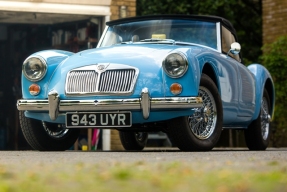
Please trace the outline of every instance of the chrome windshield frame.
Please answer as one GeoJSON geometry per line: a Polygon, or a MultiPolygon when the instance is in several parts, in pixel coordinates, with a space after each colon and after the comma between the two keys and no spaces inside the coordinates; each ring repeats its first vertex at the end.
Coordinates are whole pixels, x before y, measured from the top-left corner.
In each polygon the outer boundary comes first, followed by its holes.
{"type": "Polygon", "coordinates": [[[139,45],[143,39],[152,39],[154,35],[161,35],[161,39],[169,39],[175,42],[181,42],[192,43],[202,45],[216,50],[221,51],[221,33],[220,28],[221,24],[220,22],[189,19],[180,19],[164,19],[146,20],[136,21],[125,23],[121,23],[113,25],[107,26],[98,44],[97,48],[103,47],[107,47],[115,45],[119,45],[124,42],[127,44],[134,43],[134,41],[131,40],[133,36],[140,36],[139,40],[135,42],[139,45]],[[177,35],[181,29],[185,30],[185,36],[177,35]],[[190,36],[190,30],[194,33],[190,36]],[[120,28],[127,28],[127,30],[123,30],[120,28]],[[158,21],[160,24],[156,25],[158,21]]]}

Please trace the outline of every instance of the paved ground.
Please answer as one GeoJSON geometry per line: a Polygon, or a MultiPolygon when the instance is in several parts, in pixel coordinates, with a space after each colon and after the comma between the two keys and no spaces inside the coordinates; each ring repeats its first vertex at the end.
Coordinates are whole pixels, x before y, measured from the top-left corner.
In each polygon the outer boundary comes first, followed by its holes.
{"type": "Polygon", "coordinates": [[[64,163],[73,164],[81,162],[90,164],[97,163],[110,163],[119,162],[123,163],[146,162],[152,162],[156,163],[165,162],[173,162],[173,161],[190,163],[194,166],[201,166],[205,165],[206,169],[218,168],[227,165],[240,169],[261,169],[272,168],[271,164],[280,164],[285,167],[287,167],[287,148],[271,148],[265,151],[249,151],[246,149],[215,149],[209,152],[182,152],[176,149],[167,149],[163,148],[161,149],[149,149],[139,152],[113,151],[75,151],[53,152],[23,151],[0,151],[0,165],[28,166],[34,164],[56,164],[60,162],[64,163]]]}

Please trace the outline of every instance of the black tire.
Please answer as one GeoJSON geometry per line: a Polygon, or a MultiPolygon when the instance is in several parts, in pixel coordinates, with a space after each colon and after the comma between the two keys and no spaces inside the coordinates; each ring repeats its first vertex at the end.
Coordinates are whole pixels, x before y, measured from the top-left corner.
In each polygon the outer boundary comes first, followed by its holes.
{"type": "Polygon", "coordinates": [[[258,118],[253,121],[252,122],[244,132],[245,136],[245,139],[247,147],[251,150],[266,150],[266,147],[267,149],[269,143],[271,130],[270,129],[270,101],[269,97],[268,92],[264,89],[260,112],[258,118]]]}
{"type": "Polygon", "coordinates": [[[148,133],[146,132],[131,132],[119,131],[119,134],[121,142],[123,146],[126,150],[143,150],[147,142],[148,137],[148,133]]]}
{"type": "Polygon", "coordinates": [[[200,109],[199,107],[194,114],[190,116],[176,118],[171,121],[168,128],[169,134],[179,149],[185,151],[209,151],[215,146],[219,139],[221,134],[223,117],[222,102],[217,88],[215,84],[211,79],[211,78],[204,74],[202,74],[199,91],[199,96],[201,96],[203,100],[203,105],[200,109]]]}
{"type": "Polygon", "coordinates": [[[60,124],[49,123],[25,117],[24,112],[20,110],[19,117],[21,129],[26,140],[31,147],[36,150],[43,151],[61,151],[69,149],[74,143],[77,139],[79,135],[79,129],[66,129],[60,124]]]}

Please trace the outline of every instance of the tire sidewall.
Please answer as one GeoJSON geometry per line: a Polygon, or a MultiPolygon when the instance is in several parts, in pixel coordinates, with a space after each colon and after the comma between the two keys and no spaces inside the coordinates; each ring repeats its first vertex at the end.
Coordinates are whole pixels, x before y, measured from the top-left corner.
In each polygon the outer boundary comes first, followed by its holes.
{"type": "Polygon", "coordinates": [[[185,126],[187,130],[187,134],[189,135],[191,141],[195,146],[195,148],[197,148],[201,150],[210,150],[215,146],[219,139],[221,134],[222,126],[223,113],[222,108],[222,103],[221,98],[218,92],[218,90],[216,86],[212,80],[207,75],[203,74],[200,82],[200,86],[204,87],[209,90],[213,97],[215,102],[217,114],[217,117],[215,127],[213,132],[208,139],[200,139],[196,137],[189,126],[188,117],[184,117],[185,122],[185,126]]]}
{"type": "MultiPolygon", "coordinates": [[[[259,129],[261,134],[262,144],[267,147],[269,143],[271,130],[270,128],[270,124],[269,122],[268,130],[268,134],[266,139],[263,139],[263,138],[262,134],[261,129],[260,129],[259,129]]],[[[269,110],[268,113],[270,116],[270,101],[269,96],[266,90],[267,89],[264,89],[263,96],[263,98],[266,98],[268,109],[269,110]]],[[[260,124],[260,128],[261,128],[261,110],[260,108],[260,113],[258,118],[260,118],[259,122],[260,124]]]]}
{"type": "MultiPolygon", "coordinates": [[[[271,133],[270,122],[269,124],[268,131],[268,135],[266,139],[263,139],[263,137],[261,127],[261,107],[260,110],[258,117],[254,121],[253,120],[246,131],[245,129],[245,138],[247,147],[251,150],[265,150],[268,146],[270,138],[271,133]]],[[[271,104],[270,103],[270,99],[267,91],[264,88],[263,94],[263,98],[266,98],[267,103],[269,112],[268,113],[270,116],[270,108],[271,104]]]]}
{"type": "Polygon", "coordinates": [[[141,140],[138,139],[136,135],[136,132],[120,131],[119,130],[119,134],[121,142],[123,146],[126,150],[142,150],[145,146],[147,142],[148,137],[148,133],[146,132],[142,132],[143,136],[143,139],[141,140]]]}
{"type": "Polygon", "coordinates": [[[148,138],[148,133],[146,132],[141,132],[139,133],[144,135],[141,137],[144,137],[140,140],[138,139],[136,135],[138,133],[135,133],[135,139],[139,146],[142,146],[140,147],[144,148],[147,142],[148,138]]]}
{"type": "Polygon", "coordinates": [[[42,151],[60,151],[69,149],[73,144],[75,142],[79,135],[79,129],[69,129],[67,133],[64,136],[57,138],[50,136],[46,131],[43,126],[42,121],[25,117],[24,112],[20,110],[20,121],[21,129],[26,140],[32,148],[42,151]]]}

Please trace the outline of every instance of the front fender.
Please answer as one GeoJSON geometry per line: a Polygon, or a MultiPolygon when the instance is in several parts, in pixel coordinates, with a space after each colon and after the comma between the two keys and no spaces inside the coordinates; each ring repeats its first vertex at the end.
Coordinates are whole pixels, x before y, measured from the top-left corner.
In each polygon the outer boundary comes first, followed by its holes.
{"type": "Polygon", "coordinates": [[[44,78],[41,80],[37,82],[32,82],[25,78],[25,77],[22,73],[22,92],[23,98],[37,99],[38,98],[47,98],[47,90],[50,79],[52,75],[56,69],[59,64],[65,60],[70,56],[74,54],[74,53],[66,51],[56,50],[44,50],[46,51],[41,51],[33,54],[28,57],[30,57],[37,56],[42,58],[46,61],[47,65],[47,72],[44,78]],[[29,88],[31,84],[33,84],[34,83],[38,84],[41,88],[41,90],[40,94],[36,96],[32,96],[29,92],[29,88]]]}
{"type": "Polygon", "coordinates": [[[255,103],[255,109],[254,114],[252,120],[255,120],[259,115],[261,107],[261,102],[263,95],[264,88],[266,88],[266,84],[268,80],[269,81],[271,82],[271,89],[272,93],[269,92],[270,96],[270,102],[271,106],[270,113],[272,118],[274,113],[275,99],[275,93],[274,84],[271,76],[268,70],[263,66],[259,64],[252,64],[247,67],[254,75],[255,83],[256,88],[255,89],[256,98],[255,103]]]}
{"type": "Polygon", "coordinates": [[[198,94],[201,72],[198,60],[194,56],[193,52],[197,51],[196,50],[195,48],[180,48],[168,53],[164,58],[169,54],[173,52],[179,52],[185,55],[188,62],[188,69],[185,75],[179,78],[173,78],[169,77],[162,69],[162,73],[164,88],[165,96],[169,97],[174,96],[170,91],[170,86],[174,83],[180,83],[182,87],[182,92],[179,96],[197,96],[198,94]]]}

